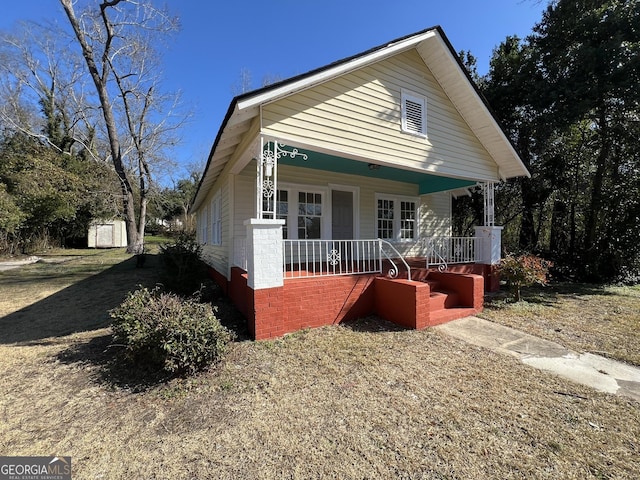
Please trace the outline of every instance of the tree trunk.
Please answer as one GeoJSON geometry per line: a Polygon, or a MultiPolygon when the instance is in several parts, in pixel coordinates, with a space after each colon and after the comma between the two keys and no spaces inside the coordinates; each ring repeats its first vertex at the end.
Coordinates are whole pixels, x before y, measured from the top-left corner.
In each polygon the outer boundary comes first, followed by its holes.
{"type": "Polygon", "coordinates": [[[137,251],[138,241],[138,232],[135,214],[135,202],[132,190],[131,192],[125,192],[125,200],[124,204],[125,214],[125,220],[127,231],[127,253],[140,253],[137,251]]]}
{"type": "Polygon", "coordinates": [[[585,226],[585,241],[584,245],[585,255],[585,266],[587,275],[592,276],[597,274],[597,259],[600,253],[597,244],[598,231],[602,208],[604,177],[606,173],[610,150],[610,145],[609,130],[607,125],[605,108],[601,107],[599,110],[600,137],[601,139],[599,152],[596,161],[596,169],[593,180],[591,190],[589,208],[587,212],[585,226]]]}
{"type": "Polygon", "coordinates": [[[522,195],[522,214],[519,237],[519,249],[526,251],[530,251],[534,249],[537,243],[534,215],[535,201],[535,194],[531,186],[531,179],[524,179],[521,181],[522,195]]]}
{"type": "MultiPolygon", "coordinates": [[[[134,253],[136,248],[139,244],[138,232],[136,225],[135,205],[132,187],[123,164],[122,155],[115,116],[113,112],[111,100],[109,96],[107,86],[110,76],[110,68],[108,60],[109,52],[107,46],[102,58],[102,65],[100,69],[97,65],[92,47],[87,41],[83,29],[74,12],[72,0],[60,0],[63,7],[81,47],[83,56],[95,86],[98,94],[108,136],[111,156],[115,170],[120,180],[127,231],[127,252],[134,253]]],[[[111,25],[106,16],[105,10],[106,6],[101,4],[101,13],[109,38],[104,44],[109,46],[112,36],[111,25]]],[[[120,3],[116,0],[114,4],[120,3]]]]}
{"type": "Polygon", "coordinates": [[[141,198],[140,207],[140,212],[138,222],[137,237],[134,243],[135,253],[143,253],[144,249],[144,238],[146,222],[147,199],[146,196],[141,198]]]}
{"type": "Polygon", "coordinates": [[[553,253],[562,255],[567,252],[568,248],[567,235],[567,216],[566,205],[564,201],[556,199],[553,204],[551,221],[551,225],[549,249],[553,253]]]}

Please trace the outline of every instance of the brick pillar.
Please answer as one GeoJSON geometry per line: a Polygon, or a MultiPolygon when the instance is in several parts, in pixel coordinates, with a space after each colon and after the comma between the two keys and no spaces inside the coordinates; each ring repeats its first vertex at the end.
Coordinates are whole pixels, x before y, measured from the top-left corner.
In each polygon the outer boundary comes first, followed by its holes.
{"type": "Polygon", "coordinates": [[[484,264],[485,287],[485,291],[490,292],[494,292],[500,290],[500,280],[499,275],[496,270],[496,266],[500,262],[501,256],[501,238],[502,226],[477,226],[475,229],[475,237],[477,238],[476,251],[476,263],[484,264]]]}
{"type": "Polygon", "coordinates": [[[282,240],[283,240],[282,230],[285,220],[277,219],[250,219],[243,222],[247,228],[247,262],[248,286],[254,290],[283,286],[283,268],[282,264],[283,252],[282,240]]]}
{"type": "Polygon", "coordinates": [[[247,229],[247,282],[249,298],[247,300],[247,316],[249,330],[253,335],[255,339],[264,339],[282,335],[282,303],[284,299],[283,289],[284,279],[282,260],[283,256],[283,242],[282,227],[286,221],[279,219],[250,219],[244,222],[247,229]]]}

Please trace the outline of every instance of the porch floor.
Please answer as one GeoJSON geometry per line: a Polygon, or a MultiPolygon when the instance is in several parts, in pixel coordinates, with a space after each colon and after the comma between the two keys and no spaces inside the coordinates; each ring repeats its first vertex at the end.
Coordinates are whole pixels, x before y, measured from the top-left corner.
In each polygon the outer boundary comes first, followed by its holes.
{"type": "MultiPolygon", "coordinates": [[[[368,273],[370,274],[377,273],[373,267],[366,265],[362,266],[352,264],[348,265],[343,262],[333,265],[326,262],[317,262],[313,264],[307,264],[305,268],[296,263],[294,267],[288,266],[284,273],[284,278],[289,279],[319,277],[327,277],[339,275],[346,275],[368,273]]],[[[420,281],[425,281],[430,271],[438,271],[437,266],[426,267],[426,257],[408,257],[404,259],[411,270],[411,280],[420,281]]],[[[446,271],[454,273],[459,273],[483,275],[484,271],[484,266],[479,264],[469,263],[448,265],[446,271]]],[[[388,260],[383,260],[382,272],[379,276],[387,276],[388,272],[393,268],[394,264],[398,267],[398,274],[393,278],[402,279],[408,279],[406,267],[400,259],[393,259],[393,263],[388,260]]]]}

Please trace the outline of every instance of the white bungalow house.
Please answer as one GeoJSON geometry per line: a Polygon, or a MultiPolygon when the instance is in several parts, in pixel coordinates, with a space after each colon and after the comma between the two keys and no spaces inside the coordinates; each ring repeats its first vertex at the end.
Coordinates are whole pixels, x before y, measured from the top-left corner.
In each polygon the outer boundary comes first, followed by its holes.
{"type": "Polygon", "coordinates": [[[441,28],[435,26],[307,73],[233,98],[217,136],[191,209],[197,216],[197,233],[209,271],[246,316],[250,333],[257,339],[269,338],[302,328],[325,325],[372,313],[409,327],[421,328],[480,311],[485,286],[495,288],[491,265],[500,259],[500,227],[493,224],[493,185],[508,178],[530,175],[467,73],[441,28]],[[452,197],[479,185],[485,190],[485,225],[478,226],[473,238],[451,238],[452,197]]]}

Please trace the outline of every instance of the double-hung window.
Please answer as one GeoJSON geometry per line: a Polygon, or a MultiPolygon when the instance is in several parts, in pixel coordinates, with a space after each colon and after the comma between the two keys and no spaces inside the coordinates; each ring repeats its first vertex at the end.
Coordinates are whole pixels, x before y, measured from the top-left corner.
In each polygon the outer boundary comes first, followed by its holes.
{"type": "Polygon", "coordinates": [[[275,197],[275,210],[273,203],[273,198],[263,200],[263,211],[275,211],[275,218],[286,220],[283,229],[283,239],[321,239],[324,230],[325,212],[325,207],[324,203],[325,195],[322,191],[316,191],[313,187],[297,186],[291,185],[277,191],[275,197]]]}
{"type": "Polygon", "coordinates": [[[322,216],[323,212],[322,203],[322,194],[312,192],[298,191],[298,239],[321,239],[322,216]]]}
{"type": "Polygon", "coordinates": [[[381,239],[394,239],[394,224],[395,204],[395,200],[391,198],[378,198],[377,203],[377,237],[381,239]]]}
{"type": "Polygon", "coordinates": [[[222,243],[221,240],[221,196],[218,192],[214,197],[211,202],[211,243],[215,245],[219,245],[222,243]]]}
{"type": "Polygon", "coordinates": [[[201,237],[201,241],[203,244],[207,244],[209,240],[209,213],[210,207],[206,204],[202,210],[201,216],[202,224],[201,237]]]}
{"type": "Polygon", "coordinates": [[[416,217],[416,202],[409,200],[400,200],[400,214],[399,235],[401,240],[412,240],[417,238],[416,217]]]}
{"type": "Polygon", "coordinates": [[[403,197],[388,195],[376,195],[376,204],[377,237],[382,239],[408,241],[418,239],[418,199],[411,197],[403,197]]]}

